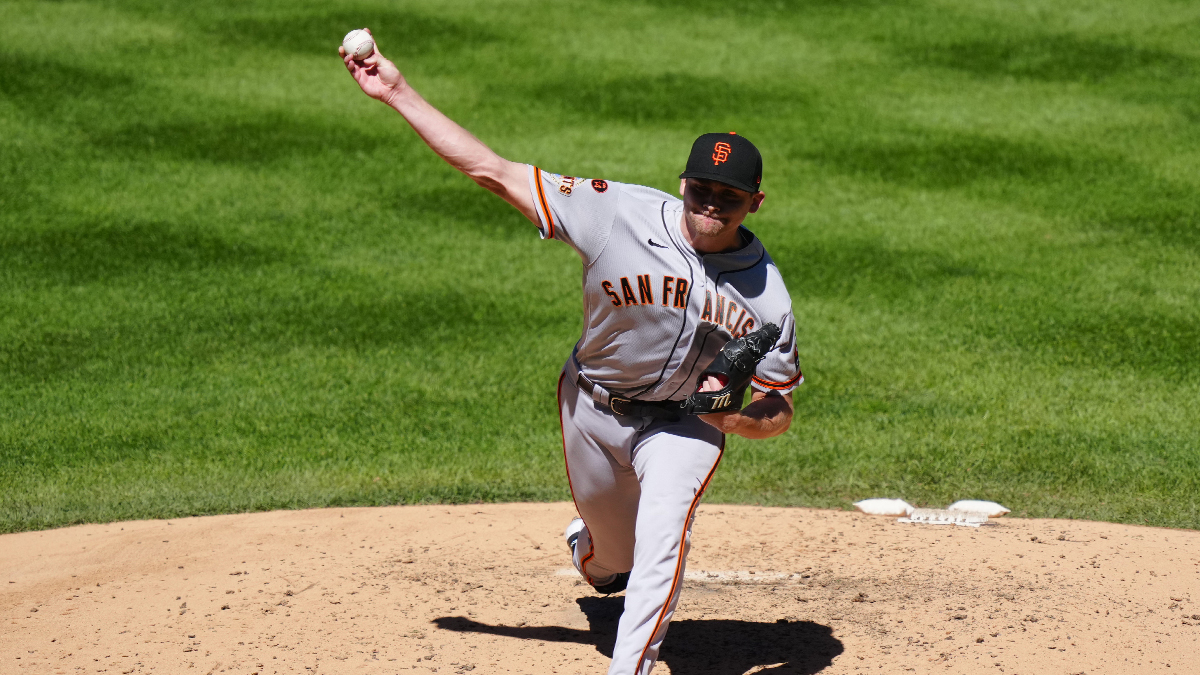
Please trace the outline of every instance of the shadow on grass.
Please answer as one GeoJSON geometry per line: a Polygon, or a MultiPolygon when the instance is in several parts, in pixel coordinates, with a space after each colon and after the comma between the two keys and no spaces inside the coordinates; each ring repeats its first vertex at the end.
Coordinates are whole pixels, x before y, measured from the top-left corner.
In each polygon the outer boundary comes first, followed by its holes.
{"type": "Polygon", "coordinates": [[[1119,173],[1083,175],[1079,177],[1076,189],[1058,195],[1046,190],[1033,196],[1042,209],[1060,216],[1071,217],[1088,229],[1119,232],[1155,238],[1166,244],[1200,250],[1200,194],[1191,188],[1156,178],[1138,168],[1119,173]]]}
{"type": "Polygon", "coordinates": [[[903,60],[917,65],[956,70],[981,79],[1008,77],[1048,82],[1098,82],[1115,76],[1136,75],[1162,79],[1195,76],[1200,60],[1177,53],[1123,42],[1118,39],[1102,39],[1045,31],[1034,19],[1028,26],[1001,21],[985,15],[964,13],[948,14],[944,8],[916,3],[879,0],[749,0],[735,5],[719,0],[647,0],[637,3],[692,14],[725,15],[733,17],[769,17],[783,30],[801,30],[806,22],[856,14],[871,15],[859,25],[903,60]]]}
{"type": "Polygon", "coordinates": [[[318,121],[279,111],[251,109],[236,110],[233,116],[228,106],[187,120],[169,116],[155,106],[141,110],[154,101],[144,83],[113,70],[0,54],[0,96],[18,103],[18,111],[35,111],[39,122],[66,126],[82,131],[93,147],[109,158],[135,158],[139,160],[159,158],[256,165],[291,156],[308,156],[326,153],[353,156],[366,148],[377,150],[403,141],[388,133],[370,135],[331,119],[318,121]],[[88,104],[101,105],[113,115],[95,115],[88,104]]]}
{"type": "Polygon", "coordinates": [[[1098,306],[1033,287],[1031,272],[993,269],[955,260],[937,251],[891,250],[875,244],[851,242],[812,243],[789,240],[773,245],[783,273],[798,300],[807,298],[842,299],[858,303],[882,302],[888,311],[939,315],[953,326],[966,306],[975,318],[966,332],[1008,343],[1027,353],[1050,359],[1066,367],[1104,368],[1124,367],[1176,381],[1193,380],[1200,375],[1200,324],[1186,308],[1137,305],[1134,301],[1098,306]],[[951,284],[957,284],[954,299],[940,300],[951,284]]]}
{"type": "Polygon", "coordinates": [[[275,110],[222,106],[213,110],[215,102],[197,101],[197,116],[187,119],[163,110],[155,101],[161,94],[153,92],[152,84],[141,81],[113,67],[103,68],[0,53],[0,97],[17,103],[16,110],[37,119],[39,123],[63,126],[82,132],[85,138],[107,158],[166,159],[257,165],[285,157],[318,155],[326,153],[353,156],[365,149],[379,150],[404,141],[392,133],[368,134],[333,119],[315,119],[275,110]]]}
{"type": "Polygon", "coordinates": [[[429,189],[422,187],[395,189],[381,196],[396,213],[425,227],[453,227],[457,230],[494,238],[524,240],[530,240],[538,236],[534,226],[517,211],[497,196],[479,187],[468,179],[455,176],[452,184],[429,189]]]}
{"type": "Polygon", "coordinates": [[[493,90],[492,94],[515,101],[532,99],[562,106],[589,119],[630,123],[703,123],[707,120],[714,123],[732,118],[754,118],[803,114],[813,104],[810,95],[792,83],[767,84],[759,82],[677,73],[620,77],[618,73],[601,72],[538,83],[515,95],[509,88],[493,90]]]}
{"type": "MultiPolygon", "coordinates": [[[[658,659],[674,673],[717,675],[741,675],[749,671],[767,673],[807,675],[819,672],[832,664],[833,658],[843,653],[845,647],[833,636],[831,627],[807,621],[780,621],[772,623],[737,620],[700,620],[684,619],[671,622],[658,659]]],[[[594,646],[601,655],[611,658],[619,619],[624,607],[624,597],[581,597],[575,601],[588,620],[589,630],[581,630],[556,626],[540,627],[489,625],[463,617],[442,617],[433,621],[440,629],[456,632],[474,633],[542,642],[568,642],[594,646]]]]}
{"type": "Polygon", "coordinates": [[[16,110],[42,117],[64,105],[72,104],[82,98],[95,98],[116,99],[131,95],[141,86],[135,79],[122,73],[86,66],[79,63],[66,63],[24,55],[0,52],[0,97],[17,103],[16,110]]]}
{"type": "Polygon", "coordinates": [[[126,276],[144,274],[158,266],[175,272],[208,268],[251,269],[287,260],[288,256],[283,250],[224,238],[198,228],[189,228],[166,222],[132,221],[112,224],[88,221],[70,229],[60,228],[31,232],[12,232],[0,234],[0,281],[7,277],[10,283],[18,279],[69,285],[114,281],[126,276]]]}
{"type": "MultiPolygon", "coordinates": [[[[887,136],[878,131],[856,135],[826,134],[809,143],[795,145],[788,153],[791,158],[808,161],[825,170],[909,188],[939,190],[960,190],[1073,220],[1088,229],[1116,231],[1155,237],[1168,244],[1200,249],[1200,229],[1194,225],[1200,216],[1200,194],[1190,187],[1159,178],[1145,168],[1122,157],[1102,153],[1090,148],[1062,142],[1038,142],[1009,139],[985,134],[937,129],[894,128],[887,136]]],[[[875,121],[876,130],[887,123],[875,121]]]]}
{"type": "Polygon", "coordinates": [[[253,270],[220,270],[219,276],[181,276],[168,271],[141,275],[136,298],[146,308],[130,312],[118,309],[118,320],[81,309],[82,316],[66,325],[28,324],[15,329],[0,342],[0,364],[9,385],[48,381],[76,373],[98,381],[162,366],[187,370],[202,367],[226,353],[242,359],[267,359],[299,347],[318,346],[349,352],[376,352],[384,348],[397,350],[398,358],[425,358],[456,353],[484,354],[508,344],[508,339],[496,342],[497,333],[517,341],[526,334],[569,334],[577,319],[576,311],[470,285],[402,288],[380,286],[380,282],[345,272],[301,266],[290,273],[281,272],[261,277],[253,270]],[[158,297],[169,299],[169,304],[159,307],[158,297]],[[146,285],[157,290],[147,298],[146,285]]]}
{"type": "MultiPolygon", "coordinates": [[[[54,164],[54,157],[48,157],[43,148],[24,145],[8,144],[0,142],[0,217],[5,226],[24,220],[40,219],[41,212],[45,207],[44,200],[40,197],[38,188],[46,184],[41,173],[45,171],[42,167],[52,168],[54,164]]],[[[0,277],[5,272],[0,267],[0,277]]]]}
{"type": "Polygon", "coordinates": [[[825,135],[823,142],[797,148],[790,154],[793,158],[807,160],[841,173],[871,178],[908,187],[935,189],[953,189],[981,182],[1017,180],[1042,182],[1069,177],[1094,158],[1059,151],[1041,143],[937,129],[899,129],[886,136],[868,131],[852,136],[825,135]]]}
{"type": "Polygon", "coordinates": [[[941,252],[918,250],[891,250],[877,244],[861,242],[818,243],[789,239],[772,244],[780,268],[797,298],[812,297],[850,297],[863,293],[896,300],[917,291],[928,291],[945,283],[965,278],[994,278],[998,273],[980,269],[970,264],[955,261],[941,252]]]}
{"type": "Polygon", "coordinates": [[[988,24],[976,26],[976,30],[985,37],[944,38],[931,36],[924,42],[901,42],[896,49],[899,56],[911,62],[961,71],[980,78],[1011,77],[1050,82],[1097,82],[1114,76],[1127,75],[1173,77],[1193,75],[1200,61],[1167,51],[1064,34],[1030,34],[1019,29],[988,24]]]}
{"type": "Polygon", "coordinates": [[[351,158],[367,147],[376,153],[404,140],[386,135],[376,136],[342,125],[307,120],[300,117],[273,111],[248,112],[244,116],[231,118],[210,117],[187,120],[172,119],[141,120],[112,129],[98,128],[89,133],[92,146],[110,156],[144,159],[157,158],[254,166],[289,157],[313,157],[325,154],[351,158]]]}

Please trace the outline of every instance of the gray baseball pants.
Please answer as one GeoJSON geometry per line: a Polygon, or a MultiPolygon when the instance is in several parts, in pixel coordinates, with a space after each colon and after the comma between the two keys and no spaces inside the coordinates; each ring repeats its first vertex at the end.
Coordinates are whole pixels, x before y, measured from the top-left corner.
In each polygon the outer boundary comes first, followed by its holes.
{"type": "Polygon", "coordinates": [[[574,566],[593,586],[609,583],[617,573],[630,572],[609,675],[647,675],[653,667],[680,595],[695,512],[724,452],[724,434],[692,415],[677,422],[616,415],[598,404],[576,386],[577,369],[572,358],[559,380],[558,392],[566,467],[575,505],[586,526],[580,534],[573,559],[574,566]]]}

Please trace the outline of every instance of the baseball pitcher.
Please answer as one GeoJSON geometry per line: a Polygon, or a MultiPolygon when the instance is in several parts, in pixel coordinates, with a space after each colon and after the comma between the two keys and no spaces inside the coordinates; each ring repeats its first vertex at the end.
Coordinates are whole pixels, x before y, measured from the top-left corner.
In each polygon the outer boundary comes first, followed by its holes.
{"type": "Polygon", "coordinates": [[[542,236],[572,246],[583,262],[584,326],[557,383],[567,476],[578,515],[564,531],[575,568],[599,593],[627,592],[609,675],[644,675],[652,669],[679,598],[695,512],[723,454],[726,433],[763,439],[786,432],[793,415],[792,390],[802,382],[790,298],[779,272],[758,238],[740,224],[763,204],[761,154],[749,140],[731,133],[704,134],[695,141],[680,179],[680,199],[654,189],[612,181],[560,175],[504,159],[423,99],[378,49],[359,62],[341,50],[345,65],[365,93],[397,110],[438,156],[525,214],[542,236]],[[746,388],[752,388],[751,402],[743,407],[746,388]]]}

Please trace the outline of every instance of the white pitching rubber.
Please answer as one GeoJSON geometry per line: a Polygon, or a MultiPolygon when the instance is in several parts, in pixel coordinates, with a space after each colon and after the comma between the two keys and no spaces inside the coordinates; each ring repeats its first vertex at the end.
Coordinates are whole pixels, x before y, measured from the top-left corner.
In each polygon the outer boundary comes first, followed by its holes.
{"type": "Polygon", "coordinates": [[[956,510],[940,509],[929,509],[917,508],[906,518],[899,518],[897,522],[908,523],[916,523],[936,525],[956,525],[972,527],[977,527],[988,522],[987,513],[956,510]]]}
{"type": "Polygon", "coordinates": [[[892,516],[897,517],[906,516],[912,513],[915,507],[900,499],[873,498],[860,501],[853,504],[860,512],[871,515],[892,516]]]}

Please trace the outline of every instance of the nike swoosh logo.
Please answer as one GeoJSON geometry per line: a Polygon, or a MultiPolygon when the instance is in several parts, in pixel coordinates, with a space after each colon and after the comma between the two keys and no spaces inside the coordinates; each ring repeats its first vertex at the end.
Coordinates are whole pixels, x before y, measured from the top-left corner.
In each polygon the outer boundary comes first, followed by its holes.
{"type": "Polygon", "coordinates": [[[651,239],[649,239],[647,240],[650,246],[660,248],[665,248],[663,249],[669,248],[666,246],[658,244],[651,239]]]}

